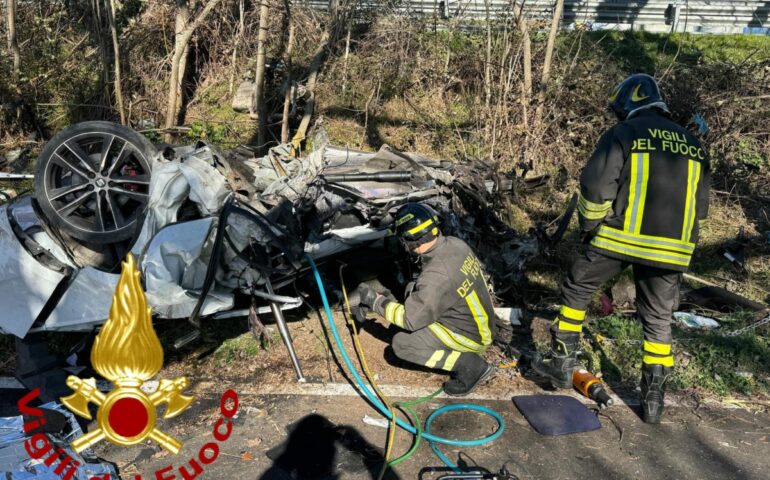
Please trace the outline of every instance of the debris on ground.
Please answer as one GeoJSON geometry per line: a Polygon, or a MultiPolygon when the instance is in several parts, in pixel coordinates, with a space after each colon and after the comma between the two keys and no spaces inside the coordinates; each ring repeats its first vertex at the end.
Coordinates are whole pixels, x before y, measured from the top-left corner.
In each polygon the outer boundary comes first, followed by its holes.
{"type": "Polygon", "coordinates": [[[70,445],[71,440],[80,437],[83,433],[74,415],[59,403],[51,402],[37,407],[51,416],[59,417],[61,421],[45,423],[45,433],[32,431],[25,433],[25,419],[22,415],[0,418],[0,475],[7,480],[60,480],[63,474],[68,472],[70,467],[74,466],[73,480],[90,480],[95,477],[119,479],[115,466],[111,463],[101,460],[89,449],[83,450],[79,455],[70,445]],[[57,451],[56,458],[70,458],[69,467],[61,471],[62,461],[48,462],[48,451],[57,451]],[[36,453],[44,447],[45,441],[37,435],[43,435],[49,447],[37,458],[32,458],[26,446],[31,445],[32,452],[36,453]],[[57,423],[56,428],[51,428],[51,423],[57,423]]]}
{"type": "Polygon", "coordinates": [[[683,326],[690,328],[695,328],[708,329],[717,328],[721,325],[716,320],[689,312],[674,312],[672,317],[683,326]]]}

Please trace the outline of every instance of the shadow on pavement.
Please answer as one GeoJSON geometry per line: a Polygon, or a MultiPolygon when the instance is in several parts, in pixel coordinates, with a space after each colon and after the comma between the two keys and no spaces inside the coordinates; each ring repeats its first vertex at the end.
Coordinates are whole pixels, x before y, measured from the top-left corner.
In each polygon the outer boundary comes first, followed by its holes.
{"type": "MultiPolygon", "coordinates": [[[[273,462],[272,466],[260,476],[258,480],[278,480],[299,478],[309,480],[318,480],[337,479],[344,473],[360,478],[376,478],[384,459],[381,450],[369,443],[355,428],[345,425],[336,425],[323,416],[316,414],[310,414],[287,427],[288,437],[280,444],[267,451],[267,455],[273,462]]],[[[389,470],[383,478],[397,480],[398,476],[389,470]]]]}

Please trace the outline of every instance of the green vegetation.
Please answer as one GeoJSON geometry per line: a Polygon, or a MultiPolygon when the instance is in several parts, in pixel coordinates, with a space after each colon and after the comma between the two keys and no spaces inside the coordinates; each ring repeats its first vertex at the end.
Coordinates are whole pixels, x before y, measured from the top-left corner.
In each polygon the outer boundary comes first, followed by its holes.
{"type": "Polygon", "coordinates": [[[227,364],[257,355],[261,348],[259,344],[251,333],[247,332],[235,338],[224,340],[214,353],[215,358],[222,363],[227,364]]]}
{"type": "MultiPolygon", "coordinates": [[[[670,388],[677,390],[692,389],[724,395],[735,393],[749,395],[770,392],[770,340],[759,332],[752,331],[740,336],[730,337],[724,336],[725,333],[755,322],[753,316],[746,311],[722,317],[720,329],[705,331],[674,327],[674,352],[676,360],[675,374],[671,380],[670,388]]],[[[629,317],[613,315],[597,319],[591,329],[592,333],[599,338],[598,345],[586,343],[586,352],[592,368],[603,373],[605,381],[612,385],[629,385],[638,383],[640,377],[642,330],[641,323],[629,317]]]]}

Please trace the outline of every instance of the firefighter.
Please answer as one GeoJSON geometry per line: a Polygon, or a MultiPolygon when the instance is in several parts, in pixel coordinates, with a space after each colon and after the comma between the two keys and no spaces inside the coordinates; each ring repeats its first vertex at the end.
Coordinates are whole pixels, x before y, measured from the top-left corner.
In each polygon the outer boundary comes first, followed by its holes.
{"type": "Polygon", "coordinates": [[[487,346],[491,344],[495,327],[493,305],[483,274],[481,263],[467,244],[458,238],[441,235],[438,226],[438,219],[432,211],[419,203],[409,203],[399,208],[395,215],[395,233],[409,252],[418,255],[421,262],[421,272],[403,305],[362,283],[358,289],[362,305],[374,311],[402,330],[393,337],[392,347],[396,356],[403,360],[430,368],[439,369],[450,372],[451,378],[442,385],[446,394],[458,396],[466,395],[493,373],[494,369],[482,357],[487,346]]]}
{"type": "Polygon", "coordinates": [[[562,305],[558,316],[551,327],[551,349],[547,354],[535,356],[532,366],[536,372],[548,378],[555,387],[570,388],[582,326],[592,293],[627,267],[632,266],[636,285],[637,309],[644,331],[641,395],[644,422],[659,424],[664,405],[665,386],[674,366],[671,329],[672,313],[678,302],[680,277],[688,268],[698,239],[700,223],[707,218],[710,178],[709,160],[698,139],[672,120],[654,79],[645,74],[635,74],[622,81],[612,93],[609,106],[620,121],[602,136],[580,177],[579,222],[587,247],[577,255],[562,286],[562,305]]]}

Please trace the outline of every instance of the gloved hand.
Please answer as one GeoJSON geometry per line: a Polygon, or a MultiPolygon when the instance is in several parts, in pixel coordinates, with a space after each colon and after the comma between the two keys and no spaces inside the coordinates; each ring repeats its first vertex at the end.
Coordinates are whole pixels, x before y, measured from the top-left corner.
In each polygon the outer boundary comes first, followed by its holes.
{"type": "Polygon", "coordinates": [[[360,300],[360,305],[366,306],[368,309],[373,310],[376,301],[379,294],[366,283],[362,283],[358,286],[357,290],[360,300]]]}

